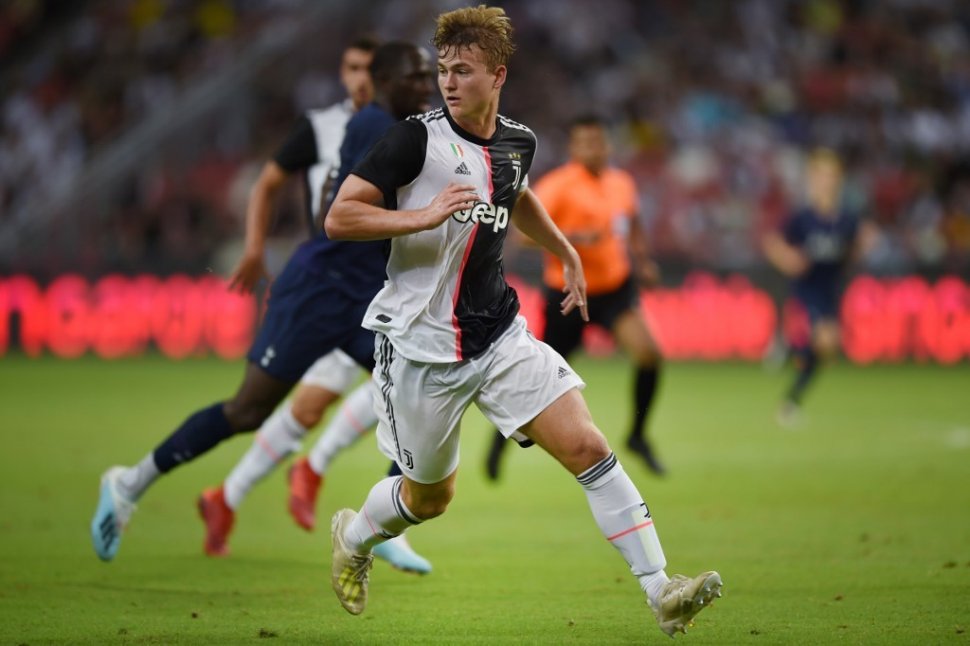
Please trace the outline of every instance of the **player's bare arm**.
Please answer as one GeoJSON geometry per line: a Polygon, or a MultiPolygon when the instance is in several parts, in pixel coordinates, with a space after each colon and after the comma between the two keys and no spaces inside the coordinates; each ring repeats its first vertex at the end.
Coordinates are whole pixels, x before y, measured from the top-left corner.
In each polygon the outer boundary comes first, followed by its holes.
{"type": "Polygon", "coordinates": [[[796,277],[806,272],[809,266],[809,261],[801,251],[790,244],[777,232],[769,232],[763,239],[763,250],[767,259],[782,273],[791,277],[796,277]]]}
{"type": "Polygon", "coordinates": [[[512,219],[517,228],[542,247],[559,258],[563,264],[565,285],[563,291],[566,295],[561,304],[561,312],[564,316],[578,307],[584,321],[588,321],[588,315],[586,293],[586,283],[579,255],[564,235],[556,226],[534,193],[528,188],[521,192],[512,213],[512,219]]]}
{"type": "Polygon", "coordinates": [[[287,174],[276,162],[271,160],[264,165],[259,177],[251,189],[247,209],[245,243],[243,255],[230,277],[230,289],[242,292],[252,292],[260,280],[268,276],[264,259],[265,243],[269,227],[272,221],[273,207],[276,197],[287,179],[287,174]]]}
{"type": "Polygon", "coordinates": [[[437,227],[457,211],[471,208],[479,198],[473,185],[451,183],[440,192],[427,207],[417,210],[390,210],[383,208],[383,194],[377,186],[351,173],[343,183],[326,217],[324,224],[327,235],[333,240],[380,240],[419,232],[437,227]]]}

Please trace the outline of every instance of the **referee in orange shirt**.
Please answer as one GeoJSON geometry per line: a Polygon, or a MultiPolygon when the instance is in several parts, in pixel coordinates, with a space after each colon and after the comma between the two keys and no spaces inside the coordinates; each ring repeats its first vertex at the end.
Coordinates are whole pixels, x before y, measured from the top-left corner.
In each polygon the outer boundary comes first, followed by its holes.
{"type": "MultiPolygon", "coordinates": [[[[585,116],[574,121],[570,127],[569,144],[570,161],[546,174],[535,186],[535,192],[553,220],[574,246],[581,257],[587,285],[589,319],[609,331],[634,362],[635,372],[632,422],[626,446],[642,458],[650,470],[659,475],[665,473],[646,436],[646,423],[656,391],[662,358],[658,347],[639,309],[639,285],[652,286],[658,281],[658,268],[648,257],[646,236],[639,223],[638,199],[633,177],[625,171],[608,166],[610,147],[604,122],[594,116],[585,116]]],[[[544,276],[546,308],[544,341],[566,358],[580,345],[585,324],[577,310],[566,316],[560,316],[559,306],[564,285],[562,264],[554,255],[544,253],[544,276]]],[[[503,436],[496,432],[489,453],[486,468],[490,479],[497,479],[504,442],[503,436]]]]}

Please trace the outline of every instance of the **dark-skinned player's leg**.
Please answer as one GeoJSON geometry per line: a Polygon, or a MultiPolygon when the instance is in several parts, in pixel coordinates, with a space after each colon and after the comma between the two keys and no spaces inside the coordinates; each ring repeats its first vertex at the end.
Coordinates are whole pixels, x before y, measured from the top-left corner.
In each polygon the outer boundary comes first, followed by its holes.
{"type": "Polygon", "coordinates": [[[293,384],[271,376],[250,361],[246,366],[242,383],[230,400],[215,403],[192,414],[168,437],[138,463],[131,467],[112,467],[102,477],[99,501],[91,526],[92,541],[99,558],[106,561],[113,559],[120,545],[121,532],[134,510],[134,504],[160,475],[197,458],[235,433],[257,429],[290,390],[293,384]]]}
{"type": "Polygon", "coordinates": [[[180,464],[193,460],[206,452],[223,440],[237,433],[255,430],[263,423],[293,387],[293,383],[286,382],[272,376],[250,361],[246,366],[243,381],[232,398],[223,402],[216,403],[191,415],[178,429],[157,447],[154,453],[155,462],[160,472],[166,473],[180,464]]]}

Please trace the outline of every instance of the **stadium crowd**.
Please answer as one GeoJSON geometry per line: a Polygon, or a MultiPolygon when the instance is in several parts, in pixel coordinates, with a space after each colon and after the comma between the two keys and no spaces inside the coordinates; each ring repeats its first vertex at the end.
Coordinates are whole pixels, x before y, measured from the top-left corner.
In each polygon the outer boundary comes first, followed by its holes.
{"type": "MultiPolygon", "coordinates": [[[[866,260],[867,269],[880,274],[970,272],[970,5],[954,0],[747,0],[731,3],[613,0],[534,0],[504,3],[517,26],[519,46],[503,112],[533,125],[541,139],[535,173],[554,167],[565,155],[565,124],[578,113],[597,111],[611,122],[619,161],[637,177],[645,222],[658,259],[718,269],[753,270],[765,264],[756,241],[801,198],[800,172],[807,150],[821,144],[840,151],[848,167],[847,199],[853,208],[879,225],[881,240],[866,260]]],[[[0,17],[0,46],[13,64],[4,64],[0,128],[0,222],[30,217],[33,198],[77,180],[87,163],[156,111],[178,110],[185,87],[216,77],[261,31],[306,9],[304,2],[277,0],[134,1],[96,0],[75,5],[69,20],[17,22],[9,9],[0,17]]],[[[254,75],[248,82],[249,104],[240,119],[203,122],[173,134],[192,154],[145,155],[105,211],[77,204],[56,218],[50,229],[69,218],[92,224],[49,245],[48,253],[18,255],[0,260],[0,271],[55,272],[70,267],[94,275],[114,270],[201,271],[214,265],[218,249],[242,236],[244,199],[257,163],[284,134],[299,111],[336,100],[335,63],[342,41],[362,25],[381,36],[428,41],[429,17],[459,4],[449,0],[420,0],[403,9],[390,2],[376,4],[365,23],[334,22],[333,32],[254,75]]],[[[299,235],[298,195],[293,194],[282,231],[299,235]]],[[[227,96],[222,111],[230,111],[237,96],[227,96]]]]}

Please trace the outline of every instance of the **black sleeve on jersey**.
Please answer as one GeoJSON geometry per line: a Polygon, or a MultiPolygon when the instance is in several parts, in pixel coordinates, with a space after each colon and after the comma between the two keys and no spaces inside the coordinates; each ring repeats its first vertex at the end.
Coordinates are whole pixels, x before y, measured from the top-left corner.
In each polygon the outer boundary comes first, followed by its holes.
{"type": "Polygon", "coordinates": [[[386,208],[396,208],[396,192],[398,188],[408,185],[417,178],[424,166],[428,136],[426,127],[418,120],[407,120],[396,124],[373,146],[364,158],[351,172],[378,187],[383,193],[386,208]]]}
{"type": "Polygon", "coordinates": [[[530,171],[537,149],[537,139],[533,132],[529,132],[525,140],[524,144],[527,152],[523,156],[523,177],[526,177],[530,171]]]}
{"type": "Polygon", "coordinates": [[[309,118],[303,116],[297,122],[287,138],[278,150],[273,159],[286,172],[291,173],[309,168],[319,162],[316,140],[316,136],[309,118]]]}

